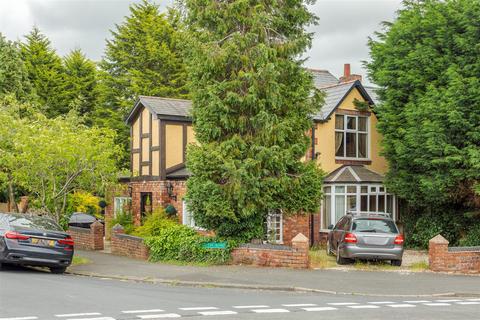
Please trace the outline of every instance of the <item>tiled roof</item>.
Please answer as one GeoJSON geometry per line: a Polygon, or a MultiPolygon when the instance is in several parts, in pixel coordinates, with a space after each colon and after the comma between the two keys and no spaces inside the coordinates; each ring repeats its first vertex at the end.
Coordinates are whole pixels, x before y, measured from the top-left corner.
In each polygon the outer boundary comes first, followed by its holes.
{"type": "Polygon", "coordinates": [[[184,167],[167,174],[166,177],[168,179],[178,179],[187,178],[191,176],[191,172],[185,167],[184,167]]]}
{"type": "Polygon", "coordinates": [[[340,83],[339,82],[339,80],[332,74],[329,71],[325,70],[308,69],[312,74],[313,76],[313,80],[315,87],[319,88],[332,85],[340,83]]]}
{"type": "Polygon", "coordinates": [[[191,108],[192,102],[189,100],[178,99],[164,98],[148,96],[140,96],[139,99],[142,104],[147,108],[151,109],[155,113],[159,115],[165,115],[182,116],[187,117],[191,108]]]}
{"type": "Polygon", "coordinates": [[[313,116],[314,120],[325,120],[333,111],[338,105],[342,99],[351,89],[355,82],[346,82],[348,83],[343,83],[327,87],[321,88],[321,91],[325,92],[324,104],[319,112],[313,116]]]}
{"type": "Polygon", "coordinates": [[[382,183],[384,180],[384,176],[364,167],[363,165],[354,165],[350,166],[343,166],[337,169],[328,175],[325,179],[325,183],[361,183],[365,182],[374,183],[382,183]]]}

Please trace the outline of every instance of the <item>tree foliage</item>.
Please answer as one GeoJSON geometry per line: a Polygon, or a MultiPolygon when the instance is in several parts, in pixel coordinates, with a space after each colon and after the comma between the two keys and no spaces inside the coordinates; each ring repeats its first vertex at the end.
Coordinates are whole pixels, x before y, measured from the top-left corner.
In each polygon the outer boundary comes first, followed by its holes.
{"type": "Polygon", "coordinates": [[[303,67],[300,57],[311,43],[312,35],[305,31],[305,27],[315,22],[316,18],[308,10],[305,1],[254,1],[239,0],[224,2],[205,0],[184,0],[182,4],[186,13],[185,24],[189,26],[187,60],[193,106],[193,122],[199,146],[189,146],[187,164],[193,175],[188,181],[188,205],[197,223],[207,228],[216,230],[219,235],[247,239],[264,236],[264,222],[269,211],[280,209],[286,214],[301,212],[316,212],[320,203],[322,175],[314,163],[301,161],[307,150],[310,140],[306,134],[313,124],[310,116],[321,107],[321,96],[314,91],[311,75],[303,67]]]}
{"type": "Polygon", "coordinates": [[[18,44],[7,40],[0,32],[0,97],[9,94],[14,94],[17,99],[26,100],[32,98],[32,87],[28,77],[27,71],[20,54],[20,50],[18,44]]]}
{"type": "Polygon", "coordinates": [[[21,44],[21,53],[28,75],[28,77],[38,98],[37,101],[45,115],[49,117],[67,114],[70,108],[65,89],[65,81],[64,72],[61,59],[52,47],[49,39],[35,26],[29,34],[25,36],[26,41],[21,44]]]}
{"type": "Polygon", "coordinates": [[[125,161],[128,161],[128,142],[129,132],[127,127],[123,122],[128,112],[132,107],[135,100],[139,95],[150,95],[164,97],[181,98],[186,96],[186,75],[180,47],[180,36],[174,12],[168,15],[159,11],[158,5],[144,1],[130,6],[130,15],[112,31],[112,39],[107,41],[105,56],[100,65],[103,72],[101,76],[103,101],[97,112],[96,118],[99,124],[115,129],[119,135],[120,142],[125,148],[125,161]]]}
{"type": "Polygon", "coordinates": [[[99,90],[98,85],[97,68],[95,63],[87,58],[80,49],[77,49],[72,51],[66,56],[63,59],[65,78],[65,89],[66,97],[70,104],[73,104],[79,114],[85,116],[87,124],[91,125],[94,121],[93,114],[98,102],[99,90]]]}
{"type": "Polygon", "coordinates": [[[479,55],[480,31],[480,3],[476,0],[454,0],[448,1],[426,0],[422,1],[405,1],[404,6],[393,23],[385,24],[385,30],[369,42],[371,61],[367,66],[371,77],[381,88],[379,92],[382,103],[377,107],[379,118],[379,129],[384,136],[383,143],[385,155],[391,165],[386,181],[391,190],[418,208],[438,208],[442,206],[452,206],[465,211],[480,207],[478,197],[480,174],[480,63],[479,55]]]}
{"type": "Polygon", "coordinates": [[[19,103],[10,96],[1,100],[0,107],[0,120],[2,124],[0,128],[0,165],[2,172],[0,179],[12,186],[23,187],[34,198],[33,204],[45,211],[59,222],[66,210],[68,194],[77,189],[103,192],[106,184],[116,177],[116,159],[118,152],[118,148],[114,143],[114,132],[108,129],[90,128],[82,124],[79,118],[73,112],[63,117],[48,118],[30,105],[19,103]]]}

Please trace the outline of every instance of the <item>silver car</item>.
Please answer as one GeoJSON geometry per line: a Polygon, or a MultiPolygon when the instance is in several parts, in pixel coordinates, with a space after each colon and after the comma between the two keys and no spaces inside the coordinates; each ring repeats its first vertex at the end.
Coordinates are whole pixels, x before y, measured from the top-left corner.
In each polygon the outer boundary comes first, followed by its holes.
{"type": "Polygon", "coordinates": [[[401,266],[402,262],[404,237],[399,231],[394,221],[387,214],[355,213],[349,213],[340,219],[335,226],[329,226],[330,231],[327,240],[327,255],[335,254],[337,263],[340,264],[346,264],[352,262],[356,259],[369,260],[390,260],[392,265],[397,266],[401,266]]]}

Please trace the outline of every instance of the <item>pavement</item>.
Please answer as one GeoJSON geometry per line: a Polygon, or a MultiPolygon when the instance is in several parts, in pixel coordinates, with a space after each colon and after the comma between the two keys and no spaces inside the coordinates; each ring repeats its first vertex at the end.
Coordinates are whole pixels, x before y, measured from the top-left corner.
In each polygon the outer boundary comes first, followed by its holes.
{"type": "Polygon", "coordinates": [[[458,297],[454,298],[436,297],[425,298],[377,297],[353,295],[335,295],[322,293],[273,291],[198,287],[186,287],[128,281],[120,281],[107,278],[85,277],[75,276],[70,274],[58,275],[36,269],[9,266],[0,272],[0,320],[50,320],[54,319],[77,320],[134,320],[176,318],[199,319],[212,318],[229,320],[238,319],[259,320],[270,319],[291,320],[302,319],[310,320],[327,319],[430,319],[440,320],[463,319],[476,319],[480,313],[480,298],[458,297]]]}
{"type": "Polygon", "coordinates": [[[458,275],[427,272],[393,272],[325,270],[305,270],[278,268],[263,268],[247,266],[210,266],[206,267],[192,266],[182,266],[159,263],[154,263],[122,257],[100,252],[86,251],[76,251],[77,255],[87,258],[92,262],[88,264],[70,267],[67,272],[77,275],[163,284],[191,286],[288,291],[320,293],[343,295],[356,295],[390,297],[424,297],[435,296],[480,297],[480,276],[458,275]]]}

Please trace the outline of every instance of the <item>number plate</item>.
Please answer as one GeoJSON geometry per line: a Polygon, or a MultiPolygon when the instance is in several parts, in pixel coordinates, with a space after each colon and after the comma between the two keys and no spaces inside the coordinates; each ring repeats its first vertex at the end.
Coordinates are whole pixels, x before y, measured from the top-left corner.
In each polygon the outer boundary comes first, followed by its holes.
{"type": "Polygon", "coordinates": [[[35,238],[32,238],[31,242],[36,245],[43,246],[47,246],[51,247],[55,246],[55,240],[51,240],[35,238]]]}

